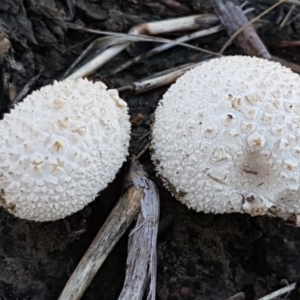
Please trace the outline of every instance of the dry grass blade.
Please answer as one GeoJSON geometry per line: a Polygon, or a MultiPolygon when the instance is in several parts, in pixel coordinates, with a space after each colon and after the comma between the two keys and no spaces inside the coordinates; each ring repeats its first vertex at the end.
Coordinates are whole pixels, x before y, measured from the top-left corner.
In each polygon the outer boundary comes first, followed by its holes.
{"type": "MultiPolygon", "coordinates": [[[[181,18],[142,24],[136,26],[131,29],[128,34],[103,31],[85,28],[81,26],[70,23],[68,23],[69,28],[71,28],[88,32],[93,33],[108,35],[119,37],[124,37],[124,42],[110,47],[85,64],[76,71],[69,75],[69,79],[75,79],[87,76],[104,64],[109,61],[126,48],[129,44],[128,37],[132,37],[134,40],[129,42],[138,41],[146,41],[168,43],[179,45],[200,51],[207,51],[205,50],[188,44],[177,42],[172,40],[145,35],[145,34],[154,35],[176,31],[189,30],[193,30],[201,27],[203,23],[215,24],[218,20],[215,15],[195,15],[192,16],[181,18]]],[[[77,61],[82,60],[90,50],[92,48],[88,48],[80,57],[77,61]]],[[[70,69],[65,73],[69,74],[71,73],[70,69]]],[[[218,55],[215,52],[214,55],[218,55]]]]}
{"type": "MultiPolygon", "coordinates": [[[[151,142],[148,142],[146,145],[136,157],[137,160],[141,158],[140,157],[144,155],[146,151],[150,148],[151,142]]],[[[144,133],[142,137],[145,137],[145,135],[144,133]]],[[[150,132],[146,133],[146,135],[150,134],[148,133],[150,132]]]]}
{"type": "Polygon", "coordinates": [[[152,42],[169,43],[182,46],[193,49],[200,50],[199,48],[185,43],[175,41],[177,40],[172,40],[164,38],[149,36],[141,34],[119,33],[114,32],[97,30],[93,29],[86,28],[79,25],[77,25],[71,24],[73,25],[68,27],[74,29],[75,29],[92,33],[106,35],[109,37],[105,38],[100,38],[104,40],[99,42],[99,43],[104,45],[108,45],[108,46],[126,42],[152,42]]]}
{"type": "Polygon", "coordinates": [[[156,290],[157,266],[157,254],[156,250],[159,215],[159,195],[156,187],[154,183],[146,177],[138,176],[137,180],[134,184],[144,189],[144,196],[141,201],[141,210],[135,228],[130,235],[129,246],[129,252],[127,260],[127,265],[126,276],[123,288],[118,300],[129,300],[133,299],[138,300],[142,300],[146,289],[148,292],[147,300],[155,300],[156,290]],[[149,288],[147,289],[147,285],[149,282],[149,288]]]}
{"type": "Polygon", "coordinates": [[[102,51],[108,48],[108,47],[118,45],[122,47],[121,45],[127,45],[128,42],[147,42],[160,41],[158,42],[169,43],[161,46],[169,46],[169,48],[180,45],[196,50],[200,51],[214,55],[219,55],[215,53],[198,47],[183,43],[183,41],[171,40],[159,39],[161,38],[143,36],[127,35],[126,34],[122,36],[109,36],[96,39],[93,43],[88,46],[87,48],[76,60],[64,74],[63,73],[62,79],[66,78],[77,65],[90,54],[96,51],[102,51]]]}
{"type": "Polygon", "coordinates": [[[58,300],[77,300],[81,298],[87,288],[101,266],[115,245],[135,218],[136,218],[141,208],[141,201],[144,197],[147,188],[145,179],[146,175],[138,161],[135,161],[132,165],[128,174],[125,180],[126,191],[120,199],[104,224],[94,239],[92,243],[69,279],[58,300]]]}
{"type": "Polygon", "coordinates": [[[67,20],[73,20],[75,15],[75,0],[66,0],[68,8],[70,14],[71,15],[65,18],[67,20]]]}
{"type": "MultiPolygon", "coordinates": [[[[164,44],[154,48],[149,51],[138,56],[128,61],[117,68],[110,73],[110,75],[113,75],[119,73],[133,64],[138,62],[144,59],[167,50],[175,46],[177,45],[175,45],[170,43],[168,44],[164,44]]],[[[216,33],[221,31],[224,28],[220,25],[211,28],[197,31],[181,37],[175,40],[175,41],[180,42],[184,42],[192,40],[201,37],[216,33]]],[[[201,49],[206,53],[215,55],[216,54],[212,52],[204,49],[201,49]]]]}
{"type": "Polygon", "coordinates": [[[298,0],[284,0],[285,3],[286,1],[286,3],[295,5],[300,6],[300,1],[298,0]]]}
{"type": "Polygon", "coordinates": [[[292,13],[296,7],[296,5],[292,5],[292,6],[282,22],[279,27],[279,28],[283,28],[286,24],[290,17],[291,17],[292,13]]]}

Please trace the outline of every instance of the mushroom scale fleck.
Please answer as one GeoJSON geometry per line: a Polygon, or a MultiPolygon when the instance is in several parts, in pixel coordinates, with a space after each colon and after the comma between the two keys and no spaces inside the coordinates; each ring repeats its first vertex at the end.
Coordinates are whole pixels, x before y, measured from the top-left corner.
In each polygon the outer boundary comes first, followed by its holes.
{"type": "Polygon", "coordinates": [[[48,221],[60,219],[78,211],[95,199],[99,191],[105,188],[113,179],[127,157],[130,135],[130,125],[127,105],[119,96],[117,90],[110,90],[101,82],[92,83],[86,79],[58,81],[52,85],[46,86],[28,96],[0,121],[0,186],[1,192],[0,205],[16,216],[24,219],[38,221],[48,221]]]}
{"type": "Polygon", "coordinates": [[[209,60],[189,71],[177,80],[164,95],[155,112],[155,122],[152,129],[152,158],[158,173],[165,185],[179,200],[190,208],[207,213],[229,213],[233,212],[248,213],[254,216],[264,214],[286,218],[300,213],[300,187],[299,183],[300,161],[300,76],[277,63],[254,57],[240,56],[228,56],[209,60]]]}

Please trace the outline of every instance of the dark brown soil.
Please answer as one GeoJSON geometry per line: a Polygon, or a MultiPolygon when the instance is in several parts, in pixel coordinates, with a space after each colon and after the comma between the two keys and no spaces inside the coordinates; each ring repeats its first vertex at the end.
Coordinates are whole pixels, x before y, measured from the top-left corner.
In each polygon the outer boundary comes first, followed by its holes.
{"type": "MultiPolygon", "coordinates": [[[[283,220],[235,214],[229,215],[207,215],[191,211],[171,197],[156,177],[148,152],[140,159],[159,189],[161,198],[161,215],[158,240],[158,276],[157,299],[166,300],[189,299],[225,299],[241,291],[245,293],[247,300],[257,299],[281,287],[283,281],[300,282],[300,228],[288,225],[283,220]]],[[[50,300],[57,299],[66,282],[120,195],[125,170],[121,170],[116,179],[95,201],[83,210],[63,220],[42,224],[17,219],[0,208],[0,300],[50,300]]],[[[0,30],[5,32],[12,46],[9,58],[2,61],[0,72],[0,113],[8,112],[13,96],[21,91],[25,84],[42,69],[41,76],[32,88],[36,89],[57,80],[87,45],[86,43],[66,52],[71,47],[88,40],[92,35],[68,29],[63,19],[64,11],[69,14],[65,0],[0,0],[0,30]],[[8,76],[10,94],[2,81],[8,76]]],[[[74,21],[96,29],[126,32],[134,25],[146,21],[157,20],[180,16],[182,10],[167,8],[159,1],[76,0],[74,21]]],[[[121,86],[158,71],[190,61],[199,61],[204,55],[193,50],[178,47],[136,65],[114,77],[107,78],[108,71],[130,57],[125,51],[97,73],[97,78],[104,78],[111,88],[121,86]]],[[[99,299],[109,300],[117,299],[124,280],[128,232],[116,246],[84,295],[84,300],[99,299]]],[[[121,94],[129,104],[132,118],[141,113],[147,117],[133,129],[131,151],[136,154],[146,145],[148,136],[141,140],[141,136],[149,131],[150,117],[166,87],[140,95],[121,94]]],[[[264,41],[298,40],[300,33],[300,20],[280,29],[276,23],[281,14],[286,14],[290,6],[285,4],[268,15],[269,23],[263,23],[258,32],[264,41]]],[[[193,43],[217,52],[228,38],[224,33],[199,39],[193,43]]],[[[299,47],[280,49],[271,49],[272,54],[300,65],[299,47]]],[[[212,12],[209,2],[202,0],[180,1],[194,13],[212,12]]],[[[255,8],[255,15],[274,4],[275,0],[252,0],[249,5],[255,8]]],[[[300,294],[297,289],[284,299],[300,299],[300,294]]],[[[236,53],[236,49],[232,46],[226,53],[236,53]]]]}

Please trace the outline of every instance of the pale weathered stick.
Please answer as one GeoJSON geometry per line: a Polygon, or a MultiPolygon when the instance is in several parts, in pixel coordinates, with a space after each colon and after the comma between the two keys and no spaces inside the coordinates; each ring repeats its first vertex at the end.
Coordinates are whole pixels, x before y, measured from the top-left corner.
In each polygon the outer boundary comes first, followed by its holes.
{"type": "MultiPolygon", "coordinates": [[[[248,25],[240,35],[242,40],[238,41],[238,36],[236,40],[240,43],[240,48],[243,44],[243,48],[246,54],[253,56],[262,57],[260,58],[270,59],[271,57],[267,49],[256,32],[252,25],[248,25]]],[[[240,7],[236,5],[233,2],[229,1],[226,3],[226,7],[230,14],[233,20],[238,27],[237,29],[243,26],[249,22],[246,16],[240,8],[240,7]]]]}
{"type": "Polygon", "coordinates": [[[227,300],[245,300],[245,294],[242,292],[241,292],[237,294],[228,298],[225,299],[227,300]]]}
{"type": "MultiPolygon", "coordinates": [[[[214,8],[229,36],[231,36],[240,28],[244,25],[249,23],[247,18],[242,9],[230,1],[210,0],[214,8]]],[[[241,51],[242,53],[254,56],[262,57],[266,59],[270,59],[271,58],[266,48],[258,36],[252,25],[248,25],[236,38],[234,41],[236,45],[241,51]]]]}
{"type": "Polygon", "coordinates": [[[290,292],[296,288],[297,284],[295,283],[293,283],[274,292],[270,294],[258,299],[259,300],[269,300],[274,299],[280,296],[290,292]]]}
{"type": "Polygon", "coordinates": [[[118,300],[142,300],[149,282],[147,300],[155,300],[156,290],[157,266],[157,249],[156,251],[159,216],[159,194],[155,185],[151,180],[141,174],[137,178],[134,184],[143,188],[148,187],[144,189],[144,196],[141,202],[141,210],[135,228],[130,235],[129,246],[129,252],[127,260],[127,268],[125,282],[118,300]]]}
{"type": "MultiPolygon", "coordinates": [[[[261,18],[279,5],[285,2],[290,2],[287,0],[278,0],[278,2],[253,19],[246,24],[241,27],[233,34],[231,36],[228,41],[224,44],[222,48],[219,52],[220,54],[224,54],[223,53],[227,48],[242,31],[250,25],[252,24],[261,18]]],[[[216,0],[211,0],[211,2],[214,1],[216,0]]],[[[300,0],[299,3],[300,5],[300,0]]]]}
{"type": "Polygon", "coordinates": [[[136,161],[132,166],[126,178],[125,187],[127,188],[125,194],[120,199],[104,224],[94,239],[91,245],[68,281],[58,300],[76,300],[80,299],[101,266],[115,245],[138,214],[141,206],[141,200],[144,196],[146,187],[143,181],[139,182],[140,175],[146,176],[140,164],[136,161]]]}
{"type": "MultiPolygon", "coordinates": [[[[138,56],[126,62],[120,66],[111,71],[109,75],[113,75],[127,68],[133,64],[142,60],[143,59],[148,58],[154,55],[162,52],[176,46],[176,44],[172,44],[168,43],[170,44],[163,44],[150,50],[149,51],[138,56]]],[[[215,26],[208,29],[203,29],[175,39],[175,41],[180,42],[184,42],[192,40],[201,37],[209,35],[214,34],[223,30],[223,26],[221,25],[217,25],[219,26],[215,26]]]]}
{"type": "Polygon", "coordinates": [[[138,94],[175,82],[177,78],[178,78],[182,75],[188,70],[192,68],[201,63],[202,62],[198,63],[192,63],[186,64],[167,70],[167,71],[154,74],[150,77],[145,78],[139,81],[135,82],[130,85],[124,86],[117,89],[120,92],[128,91],[132,91],[138,94]]]}
{"type": "MultiPolygon", "coordinates": [[[[140,24],[132,28],[129,32],[129,34],[138,35],[157,35],[161,34],[175,31],[188,30],[192,30],[200,28],[204,24],[210,24],[212,25],[218,23],[218,20],[215,15],[207,14],[202,15],[197,15],[179,18],[170,20],[153,22],[140,24]]],[[[87,76],[103,65],[109,61],[126,48],[130,44],[127,42],[114,46],[110,47],[98,55],[90,61],[67,77],[71,79],[75,79],[87,76]]]]}

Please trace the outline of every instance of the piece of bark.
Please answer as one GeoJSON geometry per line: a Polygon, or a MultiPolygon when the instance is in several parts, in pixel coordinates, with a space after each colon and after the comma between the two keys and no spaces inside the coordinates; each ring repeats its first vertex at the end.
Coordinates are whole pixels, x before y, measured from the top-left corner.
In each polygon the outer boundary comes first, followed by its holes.
{"type": "Polygon", "coordinates": [[[142,300],[147,289],[148,291],[147,300],[155,300],[156,290],[157,266],[157,237],[159,217],[159,194],[154,182],[142,175],[138,177],[137,176],[135,184],[144,190],[144,196],[141,201],[141,210],[135,228],[130,235],[129,246],[129,252],[127,260],[127,268],[125,282],[121,293],[118,299],[121,300],[142,300]]]}

